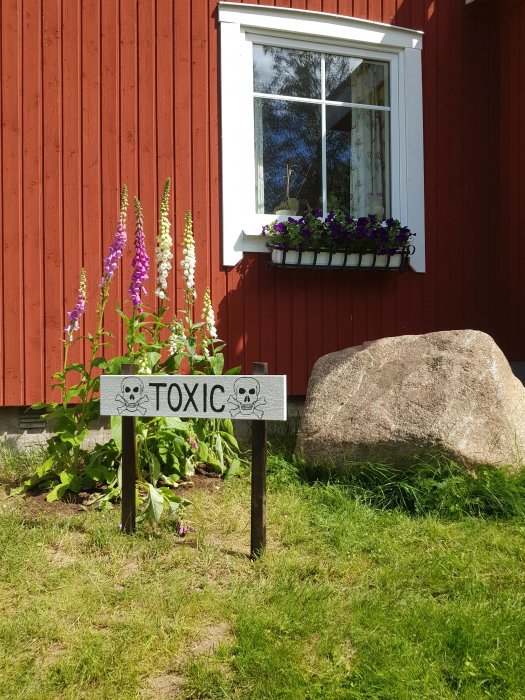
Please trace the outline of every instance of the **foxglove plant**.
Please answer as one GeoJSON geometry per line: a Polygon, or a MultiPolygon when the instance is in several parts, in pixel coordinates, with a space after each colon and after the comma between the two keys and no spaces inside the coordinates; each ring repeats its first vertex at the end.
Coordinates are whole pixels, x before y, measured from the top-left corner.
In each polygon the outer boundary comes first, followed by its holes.
{"type": "MultiPolygon", "coordinates": [[[[129,290],[133,310],[129,318],[117,304],[116,310],[126,329],[127,353],[123,356],[108,356],[111,334],[104,329],[104,316],[111,285],[126,243],[127,189],[122,187],[118,227],[103,266],[97,309],[97,328],[94,334],[86,333],[85,340],[91,349],[84,363],[67,364],[67,354],[86,304],[86,273],[82,268],[76,306],[68,313],[63,369],[54,375],[62,403],[36,404],[35,408],[45,408],[44,417],[53,421],[55,433],[49,440],[46,459],[22,487],[25,491],[40,485],[51,489],[46,498],[50,501],[60,499],[68,492],[95,491],[89,502],[106,506],[121,494],[117,472],[121,449],[114,440],[98,445],[89,453],[83,446],[89,423],[99,415],[99,370],[118,375],[123,362],[134,362],[140,373],[177,372],[181,368],[195,374],[222,374],[224,360],[221,350],[224,346],[218,339],[209,290],[205,292],[201,323],[193,323],[195,296],[195,246],[193,236],[191,212],[187,212],[184,234],[184,270],[186,310],[169,324],[164,321],[167,278],[172,256],[168,206],[170,183],[168,178],[161,198],[159,235],[157,241],[157,294],[160,303],[154,313],[144,312],[142,300],[148,275],[149,260],[146,251],[142,210],[138,198],[134,200],[136,213],[135,246],[129,290]],[[79,375],[76,384],[71,379],[79,375]],[[104,346],[104,357],[99,353],[104,346]]],[[[173,489],[180,477],[192,476],[197,464],[205,461],[222,473],[234,473],[239,467],[238,447],[230,420],[184,420],[161,417],[136,421],[138,495],[143,501],[142,517],[158,520],[163,510],[177,516],[181,536],[192,529],[182,522],[181,509],[187,504],[173,489]]],[[[120,418],[116,416],[111,429],[116,427],[120,418]]]]}
{"type": "Polygon", "coordinates": [[[201,318],[204,320],[204,325],[211,339],[216,339],[218,336],[217,331],[215,325],[215,316],[211,300],[210,291],[207,287],[203,299],[203,309],[201,318]]]}
{"type": "Polygon", "coordinates": [[[132,261],[132,266],[134,269],[129,290],[134,310],[138,313],[143,313],[143,308],[141,295],[147,293],[144,287],[144,282],[148,280],[149,260],[146,250],[142,211],[140,202],[136,196],[134,202],[136,215],[135,246],[135,255],[132,261]]]}
{"type": "Polygon", "coordinates": [[[68,324],[64,329],[69,342],[72,342],[73,338],[73,331],[79,330],[79,318],[85,313],[86,293],[86,271],[82,266],[80,276],[80,282],[78,292],[76,305],[72,311],[68,312],[68,324]]]}
{"type": "Polygon", "coordinates": [[[127,241],[126,224],[128,201],[127,185],[123,185],[121,192],[121,202],[120,215],[116,233],[110,247],[110,254],[104,259],[103,266],[103,276],[101,282],[101,287],[106,288],[109,284],[117,268],[118,261],[122,256],[122,252],[127,241]]]}
{"type": "Polygon", "coordinates": [[[172,267],[171,262],[173,255],[171,251],[173,242],[170,233],[170,224],[168,215],[169,209],[169,198],[171,182],[169,177],[165,184],[161,201],[159,221],[159,233],[157,239],[156,257],[157,265],[157,280],[155,293],[161,301],[168,298],[166,294],[168,274],[172,267]]]}
{"type": "Polygon", "coordinates": [[[196,263],[195,247],[193,231],[193,224],[191,211],[187,211],[185,217],[185,223],[183,239],[183,259],[181,262],[184,272],[183,273],[186,283],[186,294],[187,298],[191,296],[192,300],[196,298],[195,283],[194,279],[196,263]]]}

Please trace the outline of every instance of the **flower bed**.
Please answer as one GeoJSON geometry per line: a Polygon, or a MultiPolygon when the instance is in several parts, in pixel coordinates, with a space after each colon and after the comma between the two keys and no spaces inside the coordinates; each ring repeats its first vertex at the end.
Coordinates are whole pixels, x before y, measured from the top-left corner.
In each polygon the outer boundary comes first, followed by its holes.
{"type": "Polygon", "coordinates": [[[298,267],[342,269],[352,268],[356,269],[405,270],[408,264],[410,255],[413,251],[412,238],[414,234],[406,227],[402,227],[399,221],[394,219],[381,220],[374,215],[354,219],[345,211],[331,211],[324,219],[320,211],[307,211],[300,217],[290,217],[283,221],[277,220],[264,228],[262,233],[267,239],[267,246],[272,254],[272,264],[283,267],[298,267]]]}

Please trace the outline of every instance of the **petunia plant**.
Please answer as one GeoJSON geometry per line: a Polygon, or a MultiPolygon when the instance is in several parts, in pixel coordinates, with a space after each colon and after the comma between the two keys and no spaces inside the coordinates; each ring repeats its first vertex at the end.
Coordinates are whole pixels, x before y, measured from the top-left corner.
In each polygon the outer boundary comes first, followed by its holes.
{"type": "MultiPolygon", "coordinates": [[[[139,374],[190,372],[196,374],[222,374],[224,365],[223,342],[218,339],[213,308],[209,289],[205,290],[201,321],[196,322],[195,249],[191,212],[187,212],[183,240],[183,267],[185,308],[171,316],[167,292],[173,242],[170,233],[169,208],[170,182],[168,178],[162,194],[159,213],[159,230],[156,242],[156,270],[154,308],[148,311],[144,302],[150,267],[142,208],[138,198],[134,198],[135,222],[134,253],[128,299],[122,307],[117,304],[116,310],[125,330],[126,353],[115,356],[111,351],[112,336],[104,327],[111,284],[118,268],[127,239],[126,231],[128,200],[127,187],[122,187],[120,213],[116,232],[103,265],[96,312],[97,323],[94,332],[75,336],[80,330],[87,299],[86,271],[82,268],[75,307],[68,313],[64,344],[64,367],[53,377],[61,398],[59,402],[34,404],[44,410],[43,416],[53,426],[53,435],[47,440],[47,457],[24,485],[23,489],[48,488],[48,501],[64,498],[70,492],[92,491],[89,502],[107,507],[120,496],[119,469],[121,447],[119,416],[111,419],[112,439],[89,450],[84,446],[91,422],[99,417],[99,372],[119,374],[124,363],[133,363],[139,374]],[[69,348],[78,341],[86,341],[88,350],[86,363],[68,363],[69,348]]],[[[192,475],[197,465],[205,464],[224,475],[232,475],[240,466],[239,450],[230,420],[186,420],[160,417],[156,418],[137,418],[138,474],[138,495],[143,500],[142,517],[158,520],[164,509],[176,517],[178,534],[184,534],[190,527],[183,521],[183,506],[188,503],[175,492],[178,480],[192,475]]]]}
{"type": "Polygon", "coordinates": [[[414,235],[407,226],[402,226],[398,220],[393,218],[382,220],[373,214],[366,217],[352,218],[348,212],[341,210],[331,210],[325,218],[319,210],[309,210],[299,217],[289,217],[285,220],[277,220],[263,228],[262,233],[266,238],[268,249],[306,251],[325,251],[355,253],[374,253],[378,255],[393,255],[404,250],[411,244],[414,235]]]}

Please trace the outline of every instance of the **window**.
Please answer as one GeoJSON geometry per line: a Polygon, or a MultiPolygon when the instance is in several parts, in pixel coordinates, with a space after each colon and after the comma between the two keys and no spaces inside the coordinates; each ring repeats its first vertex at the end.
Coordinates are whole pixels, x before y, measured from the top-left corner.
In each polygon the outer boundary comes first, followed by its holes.
{"type": "Polygon", "coordinates": [[[309,206],[326,214],[332,208],[347,208],[354,217],[373,213],[383,217],[396,216],[416,233],[416,252],[411,261],[415,270],[424,271],[424,228],[421,63],[421,33],[350,18],[299,10],[220,3],[223,196],[223,262],[234,266],[244,251],[265,251],[261,228],[278,216],[291,216],[309,206]]]}

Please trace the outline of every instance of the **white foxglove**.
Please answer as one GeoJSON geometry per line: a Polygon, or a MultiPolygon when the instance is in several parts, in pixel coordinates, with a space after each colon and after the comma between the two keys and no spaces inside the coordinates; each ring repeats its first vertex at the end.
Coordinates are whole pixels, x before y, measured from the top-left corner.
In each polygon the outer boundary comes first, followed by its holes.
{"type": "Polygon", "coordinates": [[[172,245],[172,239],[170,233],[170,224],[168,216],[169,206],[169,197],[171,181],[169,177],[165,184],[160,206],[159,227],[159,233],[157,239],[156,257],[157,265],[157,277],[155,294],[162,300],[167,298],[166,291],[168,274],[172,266],[171,262],[173,255],[171,251],[172,245]]]}

